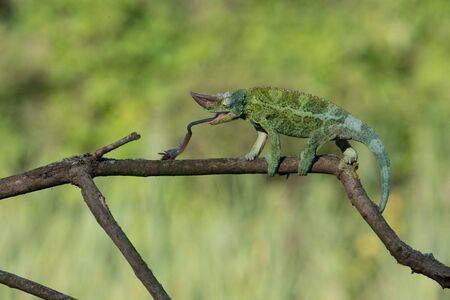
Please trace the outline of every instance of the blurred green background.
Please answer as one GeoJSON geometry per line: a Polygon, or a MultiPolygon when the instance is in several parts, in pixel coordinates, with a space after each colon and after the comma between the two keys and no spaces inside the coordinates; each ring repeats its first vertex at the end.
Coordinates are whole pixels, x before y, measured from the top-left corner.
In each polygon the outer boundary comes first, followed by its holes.
{"type": "MultiPolygon", "coordinates": [[[[385,217],[404,241],[450,265],[450,138],[450,104],[449,89],[450,67],[450,2],[445,0],[353,1],[174,1],[0,0],[0,178],[71,156],[92,151],[133,131],[142,133],[142,139],[110,153],[110,157],[159,159],[157,152],[178,145],[188,122],[208,116],[189,96],[189,90],[212,93],[259,85],[268,85],[299,89],[333,100],[371,125],[384,140],[393,164],[393,186],[385,217]]],[[[118,220],[173,299],[448,299],[449,294],[432,281],[397,264],[348,201],[339,182],[330,176],[318,175],[267,178],[260,175],[159,178],[110,177],[95,179],[118,220]]],[[[77,189],[68,185],[0,201],[0,268],[32,279],[81,299],[145,299],[148,295],[127,264],[91,216],[77,189]]],[[[237,157],[248,151],[256,136],[251,125],[241,121],[219,126],[198,125],[187,151],[179,158],[237,157]]],[[[365,146],[357,145],[360,156],[360,176],[371,197],[378,203],[380,190],[377,165],[365,146]]],[[[298,155],[305,141],[283,138],[283,150],[286,155],[298,155]]],[[[0,299],[32,299],[27,295],[0,285],[0,299]]],[[[333,144],[321,152],[337,152],[333,144]]]]}

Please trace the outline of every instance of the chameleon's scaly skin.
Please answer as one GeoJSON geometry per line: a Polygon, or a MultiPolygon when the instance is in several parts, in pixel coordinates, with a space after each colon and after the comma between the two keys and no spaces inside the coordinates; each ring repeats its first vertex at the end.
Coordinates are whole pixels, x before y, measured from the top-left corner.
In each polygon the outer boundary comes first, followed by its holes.
{"type": "Polygon", "coordinates": [[[258,156],[262,149],[268,135],[272,150],[267,158],[268,164],[268,174],[273,176],[279,166],[281,155],[281,150],[279,134],[301,138],[309,138],[306,148],[300,154],[301,160],[298,171],[299,175],[306,175],[313,163],[316,156],[316,150],[328,141],[335,140],[337,145],[344,153],[344,162],[349,163],[355,162],[357,158],[356,152],[351,148],[347,140],[355,140],[364,144],[374,153],[380,166],[382,183],[382,197],[379,208],[381,213],[386,206],[389,194],[391,172],[389,159],[382,142],[373,130],[369,126],[346,111],[331,102],[315,96],[298,91],[269,87],[254,87],[254,88],[239,90],[233,93],[227,92],[211,96],[192,93],[192,95],[197,102],[209,111],[217,113],[216,117],[210,124],[219,124],[239,118],[248,119],[255,127],[259,134],[257,140],[249,153],[245,155],[246,159],[252,160],[258,156]]]}

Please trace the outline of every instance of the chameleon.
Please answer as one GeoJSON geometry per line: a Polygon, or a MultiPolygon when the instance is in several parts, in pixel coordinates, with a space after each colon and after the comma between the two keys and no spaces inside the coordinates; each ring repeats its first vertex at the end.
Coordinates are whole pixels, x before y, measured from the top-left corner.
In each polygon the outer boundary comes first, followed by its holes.
{"type": "Polygon", "coordinates": [[[371,127],[342,108],[331,102],[320,97],[296,90],[271,87],[254,87],[246,89],[240,89],[233,92],[225,92],[212,95],[191,92],[192,98],[202,107],[208,111],[216,114],[207,122],[212,125],[220,124],[238,119],[249,120],[257,132],[257,138],[249,153],[244,156],[246,160],[253,160],[258,157],[269,138],[271,149],[269,155],[265,157],[268,163],[268,175],[274,176],[278,169],[281,159],[281,153],[280,134],[298,138],[308,138],[306,148],[300,153],[300,162],[298,168],[298,175],[305,176],[309,172],[316,158],[317,149],[329,141],[334,141],[343,154],[342,162],[348,164],[356,164],[358,156],[356,151],[350,146],[349,139],[365,144],[375,156],[380,169],[382,191],[379,212],[383,212],[388,201],[390,187],[391,173],[390,161],[383,142],[371,127]]]}

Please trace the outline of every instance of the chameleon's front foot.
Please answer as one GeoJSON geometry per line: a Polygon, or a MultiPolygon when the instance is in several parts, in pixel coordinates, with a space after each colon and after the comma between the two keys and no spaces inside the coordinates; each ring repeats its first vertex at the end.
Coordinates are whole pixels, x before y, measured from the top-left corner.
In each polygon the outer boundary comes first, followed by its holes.
{"type": "Polygon", "coordinates": [[[266,156],[265,158],[268,164],[268,175],[270,176],[274,176],[276,173],[279,166],[279,164],[280,158],[275,158],[271,156],[266,156]]]}
{"type": "Polygon", "coordinates": [[[258,153],[259,152],[250,151],[250,152],[244,155],[244,158],[249,161],[251,161],[255,159],[256,157],[257,159],[258,153]]]}

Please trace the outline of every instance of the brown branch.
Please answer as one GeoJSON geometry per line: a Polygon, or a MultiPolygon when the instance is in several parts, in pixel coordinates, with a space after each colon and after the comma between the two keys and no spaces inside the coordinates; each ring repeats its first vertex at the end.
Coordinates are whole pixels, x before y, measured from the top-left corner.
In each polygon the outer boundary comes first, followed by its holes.
{"type": "Polygon", "coordinates": [[[352,170],[346,169],[336,175],[343,185],[350,200],[367,223],[377,235],[394,258],[401,264],[410,267],[412,272],[422,274],[434,280],[440,284],[442,288],[450,288],[450,268],[434,258],[431,253],[422,253],[416,250],[401,240],[379,212],[377,207],[369,198],[357,177],[352,170]]]}
{"type": "Polygon", "coordinates": [[[87,205],[99,224],[104,230],[119,249],[130,265],[136,275],[151,294],[155,300],[166,300],[170,298],[140,255],[119,225],[115,220],[108,207],[103,196],[88,173],[84,170],[80,168],[73,171],[73,183],[81,188],[82,195],[87,205]]]}
{"type": "Polygon", "coordinates": [[[94,155],[97,159],[102,157],[105,154],[116,149],[121,146],[132,141],[140,139],[140,135],[136,132],[132,132],[132,133],[125,137],[115,142],[101,148],[97,149],[94,153],[94,155]]]}
{"type": "MultiPolygon", "coordinates": [[[[13,176],[1,181],[0,185],[3,195],[10,193],[21,194],[30,192],[32,190],[42,189],[53,185],[54,186],[70,182],[80,187],[84,200],[100,225],[109,236],[127,260],[131,266],[136,275],[151,294],[155,300],[166,300],[170,298],[128,238],[113,217],[107,206],[103,196],[95,184],[90,174],[97,164],[98,160],[106,153],[111,151],[131,141],[139,139],[140,135],[135,132],[111,144],[97,150],[93,155],[87,154],[83,156],[75,156],[17,176],[13,176]]],[[[5,282],[0,282],[8,285],[13,283],[15,287],[25,291],[29,290],[29,281],[24,280],[17,280],[17,276],[10,274],[12,276],[5,276],[5,282]]],[[[53,290],[44,286],[39,286],[34,289],[39,292],[48,292],[53,290]]],[[[60,299],[58,298],[48,298],[51,299],[60,299]]]]}
{"type": "MultiPolygon", "coordinates": [[[[96,160],[94,156],[88,155],[83,156],[74,156],[55,163],[19,174],[0,179],[0,200],[6,198],[15,196],[72,182],[71,181],[69,171],[73,168],[82,165],[87,165],[91,170],[91,177],[104,176],[178,176],[201,175],[224,174],[253,174],[258,173],[263,174],[267,173],[267,165],[265,159],[257,159],[253,161],[237,158],[225,158],[198,160],[170,160],[162,161],[156,160],[134,159],[119,160],[113,159],[106,159],[96,160]]],[[[335,173],[336,164],[339,160],[334,156],[329,155],[319,157],[313,166],[312,173],[335,173]]],[[[298,161],[296,158],[285,158],[281,164],[279,171],[280,174],[296,173],[298,161]]]]}
{"type": "Polygon", "coordinates": [[[35,296],[39,297],[43,299],[54,300],[71,300],[75,298],[69,296],[52,289],[43,285],[11,273],[0,270],[0,283],[8,286],[12,288],[18,289],[35,296]]]}
{"type": "MultiPolygon", "coordinates": [[[[87,190],[91,190],[92,196],[100,202],[103,198],[99,192],[93,192],[96,188],[92,181],[95,176],[177,176],[223,174],[243,174],[266,173],[267,164],[263,158],[252,161],[236,158],[173,161],[145,160],[141,159],[131,160],[97,159],[98,155],[76,156],[33,170],[6,178],[0,179],[0,199],[72,182],[77,183],[84,191],[84,198],[87,190]],[[80,167],[85,173],[80,181],[74,180],[74,176],[80,176],[80,167]]],[[[339,168],[339,158],[331,155],[325,155],[318,158],[312,168],[311,173],[322,173],[334,175],[341,181],[351,202],[384,244],[391,254],[399,263],[410,267],[413,272],[422,274],[436,281],[444,288],[450,288],[450,268],[441,263],[430,254],[424,254],[412,248],[400,239],[378,211],[377,206],[369,199],[353,169],[349,167],[343,169],[339,168]]],[[[288,174],[297,172],[298,158],[287,158],[282,161],[278,174],[288,174]]]]}

